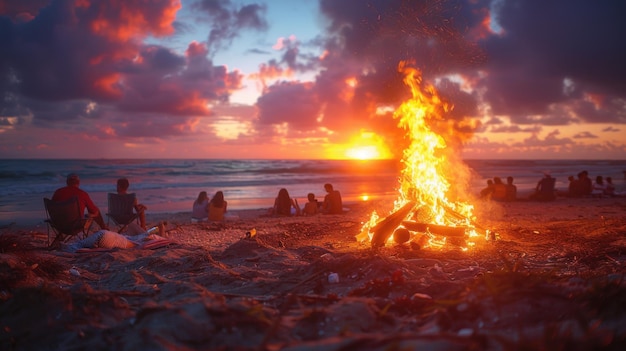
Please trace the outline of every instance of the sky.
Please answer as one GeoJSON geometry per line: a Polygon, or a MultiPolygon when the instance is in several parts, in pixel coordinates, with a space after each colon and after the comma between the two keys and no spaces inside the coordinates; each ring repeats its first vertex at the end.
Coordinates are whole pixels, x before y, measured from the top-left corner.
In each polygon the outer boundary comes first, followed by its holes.
{"type": "Polygon", "coordinates": [[[424,84],[432,85],[440,98],[451,106],[432,127],[445,125],[444,140],[466,159],[624,159],[626,154],[626,44],[626,2],[619,0],[432,0],[428,1],[374,0],[255,0],[2,0],[0,10],[0,158],[142,158],[331,159],[381,157],[400,157],[408,141],[393,112],[412,96],[398,68],[401,62],[419,70],[424,84]]]}

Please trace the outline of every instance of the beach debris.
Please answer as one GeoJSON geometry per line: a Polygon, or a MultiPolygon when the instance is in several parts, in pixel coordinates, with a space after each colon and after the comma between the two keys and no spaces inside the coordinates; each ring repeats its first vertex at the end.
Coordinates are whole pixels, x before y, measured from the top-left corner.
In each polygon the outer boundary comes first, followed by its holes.
{"type": "Polygon", "coordinates": [[[331,272],[328,276],[328,282],[332,284],[337,283],[339,283],[339,277],[337,273],[333,272],[331,272]]]}
{"type": "Polygon", "coordinates": [[[74,276],[80,276],[80,272],[75,267],[71,267],[73,268],[69,269],[69,273],[74,276]]]}

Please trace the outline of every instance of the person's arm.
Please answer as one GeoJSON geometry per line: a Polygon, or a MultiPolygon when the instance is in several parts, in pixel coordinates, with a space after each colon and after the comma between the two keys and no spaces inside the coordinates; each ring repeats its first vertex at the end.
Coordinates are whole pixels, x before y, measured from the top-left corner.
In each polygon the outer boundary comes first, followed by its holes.
{"type": "Polygon", "coordinates": [[[224,213],[228,212],[227,211],[227,201],[224,201],[224,213]]]}

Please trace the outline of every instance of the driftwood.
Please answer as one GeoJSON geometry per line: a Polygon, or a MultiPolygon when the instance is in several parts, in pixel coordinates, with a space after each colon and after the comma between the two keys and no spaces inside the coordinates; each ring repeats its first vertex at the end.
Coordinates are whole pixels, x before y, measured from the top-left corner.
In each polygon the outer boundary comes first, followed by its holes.
{"type": "MultiPolygon", "coordinates": [[[[444,205],[443,207],[447,213],[461,220],[463,219],[467,219],[467,217],[462,215],[456,211],[444,205]]],[[[469,220],[470,224],[475,228],[475,230],[485,236],[487,232],[487,228],[484,227],[480,225],[474,221],[470,219],[469,220]]]]}
{"type": "Polygon", "coordinates": [[[392,233],[402,222],[407,216],[416,206],[415,202],[408,202],[396,211],[380,221],[369,230],[373,233],[371,243],[372,247],[383,247],[392,233]]]}
{"type": "Polygon", "coordinates": [[[404,227],[411,231],[418,232],[429,232],[438,235],[449,237],[461,237],[465,235],[466,227],[454,227],[411,221],[403,221],[402,224],[404,227]]]}

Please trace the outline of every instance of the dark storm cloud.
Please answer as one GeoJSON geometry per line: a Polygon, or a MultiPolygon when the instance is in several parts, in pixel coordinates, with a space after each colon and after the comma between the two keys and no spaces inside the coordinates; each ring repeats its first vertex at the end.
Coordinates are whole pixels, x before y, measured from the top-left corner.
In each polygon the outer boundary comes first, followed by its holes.
{"type": "MultiPolygon", "coordinates": [[[[0,12],[0,83],[0,116],[33,116],[36,124],[43,126],[53,126],[54,122],[103,117],[98,112],[98,106],[104,106],[108,116],[121,113],[128,121],[135,117],[127,112],[150,112],[159,115],[210,116],[207,104],[212,101],[227,101],[230,92],[240,86],[242,77],[239,73],[227,71],[224,66],[215,66],[206,57],[208,52],[204,44],[192,43],[184,56],[164,47],[143,45],[142,40],[149,36],[157,37],[173,34],[174,15],[180,4],[175,0],[155,0],[146,5],[144,1],[131,0],[117,3],[109,2],[88,2],[61,0],[51,0],[40,8],[33,6],[27,10],[33,16],[27,21],[15,20],[11,13],[0,12]]],[[[255,22],[247,19],[251,10],[240,9],[234,22],[251,26],[255,22]]],[[[175,125],[179,122],[172,121],[172,128],[164,128],[160,135],[174,134],[186,130],[175,125]]],[[[124,128],[121,124],[111,128],[124,128]]]]}
{"type": "MultiPolygon", "coordinates": [[[[601,94],[608,101],[626,98],[626,46],[621,43],[626,35],[626,22],[624,18],[626,3],[619,0],[596,1],[580,0],[545,1],[539,0],[507,0],[502,2],[498,14],[498,21],[502,28],[502,35],[493,36],[485,42],[489,64],[485,67],[489,73],[484,86],[488,87],[487,98],[496,114],[512,114],[516,123],[526,123],[527,114],[550,114],[549,105],[555,103],[567,103],[588,94],[601,94]],[[564,82],[567,78],[573,83],[568,92],[564,93],[564,82]]],[[[616,115],[615,110],[624,110],[623,105],[616,107],[604,106],[593,114],[588,107],[579,106],[578,117],[591,122],[604,122],[613,120],[626,123],[623,115],[616,115]]]]}

